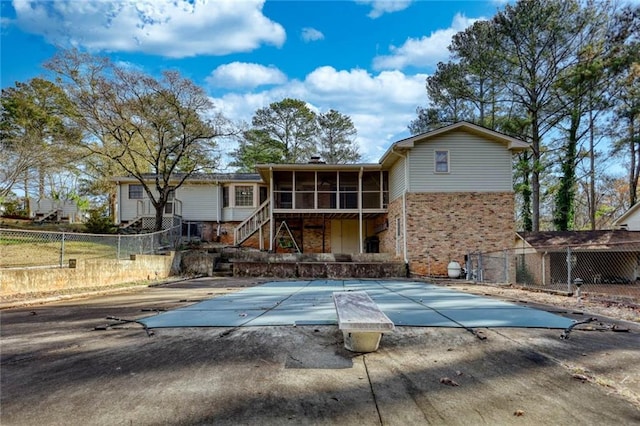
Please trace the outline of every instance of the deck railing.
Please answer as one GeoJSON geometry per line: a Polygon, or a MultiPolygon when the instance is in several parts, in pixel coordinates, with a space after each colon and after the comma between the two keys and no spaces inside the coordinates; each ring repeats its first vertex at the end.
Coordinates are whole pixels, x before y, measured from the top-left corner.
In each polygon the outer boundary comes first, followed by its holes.
{"type": "Polygon", "coordinates": [[[270,206],[269,199],[259,206],[254,213],[237,226],[234,233],[234,244],[237,245],[241,244],[249,238],[265,224],[269,221],[269,208],[270,206]]]}

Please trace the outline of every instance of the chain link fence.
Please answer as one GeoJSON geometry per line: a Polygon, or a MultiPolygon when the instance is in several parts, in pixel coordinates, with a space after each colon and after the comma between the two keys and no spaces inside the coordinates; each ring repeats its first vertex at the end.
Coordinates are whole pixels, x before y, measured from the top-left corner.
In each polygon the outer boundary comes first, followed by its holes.
{"type": "Polygon", "coordinates": [[[169,229],[153,233],[128,235],[104,235],[80,233],[60,232],[33,231],[10,229],[0,229],[0,268],[55,267],[67,267],[70,259],[128,259],[131,254],[151,254],[163,249],[173,249],[178,247],[181,239],[181,226],[175,226],[169,229]]]}
{"type": "Polygon", "coordinates": [[[470,253],[466,256],[465,273],[468,280],[491,283],[515,283],[524,287],[574,294],[589,294],[610,297],[624,297],[640,302],[640,241],[621,244],[595,244],[561,247],[553,246],[533,248],[529,247],[485,253],[470,253]]]}

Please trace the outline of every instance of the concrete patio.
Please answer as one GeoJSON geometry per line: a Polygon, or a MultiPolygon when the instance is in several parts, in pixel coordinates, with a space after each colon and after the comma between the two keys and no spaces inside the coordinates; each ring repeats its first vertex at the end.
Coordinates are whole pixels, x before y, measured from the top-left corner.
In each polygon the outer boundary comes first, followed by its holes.
{"type": "MultiPolygon", "coordinates": [[[[636,424],[640,422],[639,331],[636,324],[624,323],[629,332],[612,332],[611,321],[603,319],[589,327],[576,327],[568,340],[560,340],[560,329],[499,327],[478,329],[484,339],[464,328],[398,326],[395,332],[385,336],[379,351],[361,356],[343,349],[342,335],[335,325],[306,325],[155,328],[149,337],[137,320],[195,305],[200,302],[256,286],[256,281],[232,279],[199,279],[121,293],[2,310],[0,421],[3,425],[168,424],[262,425],[303,424],[325,425],[498,424],[636,424]]],[[[572,311],[561,314],[571,319],[583,319],[589,314],[572,311]]]]}

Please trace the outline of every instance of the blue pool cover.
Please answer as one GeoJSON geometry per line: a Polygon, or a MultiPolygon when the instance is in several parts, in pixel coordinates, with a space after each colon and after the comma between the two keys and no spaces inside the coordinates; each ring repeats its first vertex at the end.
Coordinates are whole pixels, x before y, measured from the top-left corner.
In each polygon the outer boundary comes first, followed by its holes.
{"type": "Polygon", "coordinates": [[[334,291],[366,291],[384,313],[398,326],[431,327],[513,327],[566,329],[575,323],[570,319],[551,313],[485,297],[473,295],[422,282],[370,280],[303,280],[299,281],[276,281],[207,300],[192,305],[138,320],[148,328],[187,327],[223,327],[297,325],[338,325],[332,297],[334,291]]]}

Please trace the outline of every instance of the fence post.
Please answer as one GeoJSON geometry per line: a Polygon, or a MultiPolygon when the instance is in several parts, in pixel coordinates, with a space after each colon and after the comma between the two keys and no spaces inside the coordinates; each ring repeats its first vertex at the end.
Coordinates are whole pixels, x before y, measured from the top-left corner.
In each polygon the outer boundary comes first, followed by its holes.
{"type": "Polygon", "coordinates": [[[509,283],[509,261],[508,250],[506,249],[503,251],[504,255],[504,273],[505,283],[509,283]]]}
{"type": "Polygon", "coordinates": [[[566,257],[567,267],[567,292],[571,294],[572,268],[572,258],[571,247],[567,247],[567,253],[566,257]]]}
{"type": "Polygon", "coordinates": [[[65,240],[65,234],[66,233],[62,232],[61,237],[60,257],[60,265],[61,269],[63,267],[64,259],[65,240]]]}

